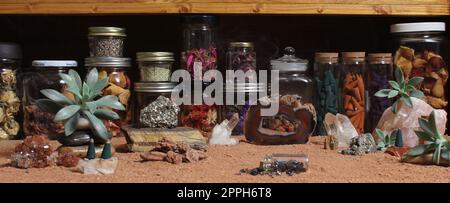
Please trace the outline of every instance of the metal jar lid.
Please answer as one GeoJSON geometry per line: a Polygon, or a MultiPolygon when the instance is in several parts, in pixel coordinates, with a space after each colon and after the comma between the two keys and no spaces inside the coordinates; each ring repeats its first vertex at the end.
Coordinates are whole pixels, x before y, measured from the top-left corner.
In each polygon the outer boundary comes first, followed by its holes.
{"type": "Polygon", "coordinates": [[[177,83],[171,82],[135,82],[134,85],[134,90],[137,92],[148,92],[161,93],[165,93],[172,92],[172,90],[176,87],[177,83]]]}
{"type": "Polygon", "coordinates": [[[250,48],[254,47],[254,44],[251,42],[230,42],[229,45],[229,47],[237,47],[250,48]]]}
{"type": "Polygon", "coordinates": [[[88,30],[88,36],[121,36],[125,37],[126,35],[126,30],[125,28],[115,27],[89,27],[88,30]]]}
{"type": "Polygon", "coordinates": [[[77,61],[73,60],[33,60],[32,62],[32,66],[35,67],[42,68],[47,67],[51,68],[50,67],[56,68],[54,67],[66,68],[77,67],[77,61]]]}
{"type": "Polygon", "coordinates": [[[22,51],[20,45],[16,44],[17,43],[4,42],[0,42],[0,59],[22,59],[22,51]]]}
{"type": "Polygon", "coordinates": [[[446,26],[445,22],[419,22],[415,23],[406,23],[394,24],[390,26],[390,29],[391,33],[397,33],[418,32],[445,32],[446,28],[446,26]]]}
{"type": "Polygon", "coordinates": [[[89,58],[85,58],[85,66],[88,67],[131,67],[131,58],[115,57],[87,57],[89,58]]]}
{"type": "Polygon", "coordinates": [[[259,92],[263,92],[268,90],[267,88],[267,84],[265,83],[234,83],[234,84],[231,88],[227,87],[227,85],[228,84],[224,83],[224,88],[225,92],[243,92],[248,93],[259,92]]]}
{"type": "Polygon", "coordinates": [[[136,55],[136,60],[139,61],[146,61],[159,62],[157,61],[166,62],[173,62],[174,60],[174,54],[171,52],[137,52],[136,55]]]}

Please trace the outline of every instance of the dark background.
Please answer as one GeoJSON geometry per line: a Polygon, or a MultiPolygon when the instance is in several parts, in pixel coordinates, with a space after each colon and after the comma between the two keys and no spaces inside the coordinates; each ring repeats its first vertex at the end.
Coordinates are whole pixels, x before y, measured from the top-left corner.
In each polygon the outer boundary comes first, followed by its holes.
{"type": "MultiPolygon", "coordinates": [[[[337,51],[391,52],[396,48],[392,46],[392,37],[389,31],[389,25],[396,23],[430,21],[443,21],[447,23],[447,31],[450,23],[449,17],[394,17],[372,16],[333,16],[281,15],[219,15],[218,35],[219,66],[222,71],[225,64],[224,51],[228,42],[233,41],[254,41],[257,54],[258,69],[268,69],[270,59],[279,57],[285,46],[295,47],[297,56],[312,61],[315,51],[337,51]]],[[[142,15],[86,16],[79,15],[71,16],[62,16],[29,15],[25,16],[0,16],[0,41],[7,41],[16,42],[22,45],[24,55],[23,66],[25,68],[30,66],[32,59],[72,59],[80,62],[79,71],[84,73],[83,60],[89,54],[87,38],[87,28],[91,26],[112,26],[123,27],[127,29],[127,37],[125,45],[125,56],[135,58],[135,53],[139,51],[167,51],[174,52],[179,59],[182,44],[180,15],[142,15]]],[[[130,72],[131,78],[136,78],[136,64],[130,72]]],[[[449,38],[449,32],[445,35],[449,38]]],[[[178,68],[178,60],[175,64],[178,68]]]]}

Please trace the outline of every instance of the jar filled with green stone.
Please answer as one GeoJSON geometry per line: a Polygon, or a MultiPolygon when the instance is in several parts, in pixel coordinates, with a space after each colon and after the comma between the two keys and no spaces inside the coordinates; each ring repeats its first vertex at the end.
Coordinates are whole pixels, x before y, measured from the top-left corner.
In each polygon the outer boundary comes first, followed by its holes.
{"type": "Polygon", "coordinates": [[[137,52],[136,55],[138,65],[140,73],[140,82],[157,82],[170,81],[171,73],[174,61],[174,56],[172,52],[137,52]]]}
{"type": "Polygon", "coordinates": [[[330,53],[320,52],[315,54],[314,73],[314,94],[318,125],[317,126],[315,134],[318,135],[326,135],[326,131],[324,127],[323,123],[326,113],[331,113],[336,114],[338,111],[338,95],[339,89],[338,80],[339,62],[338,53],[330,53]]]}

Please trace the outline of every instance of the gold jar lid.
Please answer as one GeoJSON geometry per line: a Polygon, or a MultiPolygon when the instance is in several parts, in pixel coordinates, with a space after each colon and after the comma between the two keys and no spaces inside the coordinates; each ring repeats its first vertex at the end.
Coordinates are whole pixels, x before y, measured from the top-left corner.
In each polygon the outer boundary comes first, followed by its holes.
{"type": "Polygon", "coordinates": [[[88,36],[121,36],[125,37],[126,35],[125,31],[127,30],[125,28],[115,27],[89,27],[88,30],[88,36]]]}
{"type": "Polygon", "coordinates": [[[87,57],[89,58],[85,58],[85,66],[88,67],[131,67],[131,58],[117,57],[87,57]]]}
{"type": "Polygon", "coordinates": [[[135,82],[134,85],[134,90],[137,92],[148,92],[165,93],[172,92],[177,85],[177,83],[171,82],[135,82]]]}
{"type": "Polygon", "coordinates": [[[239,47],[250,48],[254,47],[254,44],[251,42],[230,42],[229,45],[229,47],[239,47]]]}
{"type": "Polygon", "coordinates": [[[173,62],[174,60],[174,54],[171,52],[137,52],[136,55],[136,60],[139,61],[153,61],[158,62],[156,61],[167,62],[173,62]]]}

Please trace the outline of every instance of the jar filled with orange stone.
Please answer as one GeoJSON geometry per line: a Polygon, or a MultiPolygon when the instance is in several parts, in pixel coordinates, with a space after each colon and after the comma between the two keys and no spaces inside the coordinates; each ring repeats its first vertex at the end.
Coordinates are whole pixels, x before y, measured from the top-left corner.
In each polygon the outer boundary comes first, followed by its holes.
{"type": "Polygon", "coordinates": [[[368,110],[368,104],[367,100],[368,94],[365,87],[366,83],[365,52],[341,52],[342,60],[342,65],[340,77],[340,81],[341,93],[340,97],[341,101],[340,112],[348,117],[359,134],[364,133],[365,131],[366,113],[368,110]]]}
{"type": "Polygon", "coordinates": [[[131,87],[131,82],[127,73],[127,69],[131,66],[131,58],[113,57],[90,57],[85,59],[85,65],[89,70],[93,68],[97,68],[98,72],[98,79],[100,80],[106,77],[109,77],[109,83],[102,92],[102,96],[111,95],[117,96],[120,102],[125,106],[126,110],[124,111],[117,111],[120,117],[120,120],[112,121],[105,121],[107,129],[112,132],[113,136],[118,136],[121,132],[120,127],[131,123],[130,99],[131,93],[130,89],[131,87]]]}

